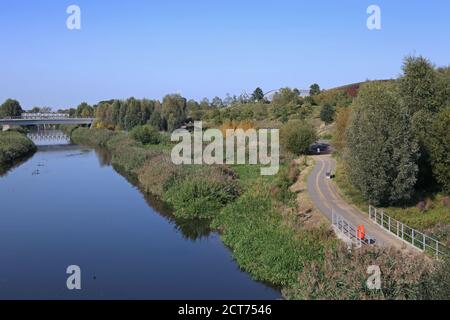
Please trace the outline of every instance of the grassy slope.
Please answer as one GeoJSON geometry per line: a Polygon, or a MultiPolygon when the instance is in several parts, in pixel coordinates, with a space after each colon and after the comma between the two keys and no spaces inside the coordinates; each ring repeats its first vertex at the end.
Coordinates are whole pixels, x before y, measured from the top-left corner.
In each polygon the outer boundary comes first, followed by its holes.
{"type": "Polygon", "coordinates": [[[36,149],[36,147],[32,141],[25,135],[21,133],[14,131],[7,131],[5,132],[0,132],[0,165],[4,165],[3,166],[12,164],[14,161],[19,160],[34,152],[36,149]]]}

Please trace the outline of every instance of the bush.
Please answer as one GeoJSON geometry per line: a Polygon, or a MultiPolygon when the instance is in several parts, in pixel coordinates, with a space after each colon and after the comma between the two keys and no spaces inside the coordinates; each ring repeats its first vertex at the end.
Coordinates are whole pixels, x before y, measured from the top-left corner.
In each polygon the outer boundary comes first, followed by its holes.
{"type": "Polygon", "coordinates": [[[335,115],[335,110],[331,105],[327,104],[325,104],[322,108],[320,114],[320,119],[327,124],[333,123],[335,115]]]}
{"type": "Polygon", "coordinates": [[[23,134],[18,132],[12,131],[6,132],[0,132],[0,164],[8,164],[14,161],[24,157],[30,154],[36,150],[36,147],[32,141],[27,137],[23,134]]]}
{"type": "Polygon", "coordinates": [[[304,155],[308,153],[310,147],[318,138],[317,133],[313,126],[303,121],[298,120],[290,121],[282,127],[280,133],[280,137],[282,145],[286,150],[295,154],[296,155],[304,155]]]}
{"type": "Polygon", "coordinates": [[[146,193],[150,193],[162,199],[165,191],[170,188],[174,180],[179,180],[181,175],[181,167],[174,165],[169,154],[162,153],[145,162],[145,164],[138,170],[138,177],[140,184],[146,193]]]}
{"type": "Polygon", "coordinates": [[[272,190],[277,200],[283,202],[281,203],[287,204],[295,198],[295,193],[290,190],[290,187],[295,183],[300,172],[298,165],[293,161],[288,166],[281,168],[280,172],[276,177],[275,184],[272,190]]]}
{"type": "Polygon", "coordinates": [[[159,131],[154,127],[150,125],[146,125],[142,126],[137,126],[133,128],[130,132],[130,136],[135,140],[145,145],[150,144],[154,145],[155,144],[159,144],[161,141],[161,137],[159,131]]]}
{"type": "Polygon", "coordinates": [[[326,299],[331,300],[392,299],[406,299],[410,300],[421,299],[449,299],[449,285],[448,279],[449,273],[448,263],[438,263],[434,265],[425,258],[414,254],[408,255],[394,249],[384,249],[373,247],[349,251],[346,246],[340,244],[337,248],[326,250],[324,261],[320,263],[316,261],[308,262],[299,275],[297,284],[291,289],[283,290],[283,294],[289,299],[326,299]],[[368,290],[366,283],[368,278],[367,269],[371,265],[379,266],[381,271],[381,290],[368,290]]]}
{"type": "Polygon", "coordinates": [[[71,131],[71,138],[75,143],[88,145],[89,146],[106,146],[107,142],[117,133],[106,129],[96,129],[80,128],[71,131]]]}
{"type": "Polygon", "coordinates": [[[220,209],[238,197],[239,193],[239,189],[232,172],[224,167],[191,167],[190,171],[178,177],[166,181],[167,190],[165,193],[165,200],[174,207],[176,216],[183,218],[211,218],[215,216],[219,213],[220,209]]]}

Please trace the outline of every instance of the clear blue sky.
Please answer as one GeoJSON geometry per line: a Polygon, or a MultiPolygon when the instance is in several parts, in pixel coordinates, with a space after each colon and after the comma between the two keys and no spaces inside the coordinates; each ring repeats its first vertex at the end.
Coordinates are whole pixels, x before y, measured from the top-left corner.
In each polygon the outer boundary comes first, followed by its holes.
{"type": "Polygon", "coordinates": [[[55,108],[75,106],[83,100],[93,104],[104,99],[133,97],[162,98],[163,94],[177,92],[189,98],[213,97],[252,91],[258,85],[266,91],[286,86],[305,88],[315,81],[325,88],[364,80],[396,77],[400,73],[402,58],[408,54],[422,54],[438,65],[448,65],[450,61],[450,2],[446,0],[439,1],[411,0],[316,0],[312,1],[292,0],[264,1],[207,0],[124,1],[80,0],[63,1],[47,0],[0,0],[0,101],[10,97],[19,100],[23,107],[48,106],[55,108]],[[371,4],[380,5],[382,12],[382,31],[369,31],[366,27],[366,9],[371,4]],[[82,28],[79,32],[66,29],[66,8],[72,4],[80,5],[82,28]]]}

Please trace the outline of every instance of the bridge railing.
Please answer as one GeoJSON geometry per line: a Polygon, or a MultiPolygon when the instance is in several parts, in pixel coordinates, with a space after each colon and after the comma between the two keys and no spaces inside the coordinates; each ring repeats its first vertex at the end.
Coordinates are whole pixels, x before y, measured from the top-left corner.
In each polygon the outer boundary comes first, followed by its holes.
{"type": "Polygon", "coordinates": [[[57,113],[23,113],[21,117],[18,119],[66,119],[70,118],[70,115],[69,114],[57,113]]]}
{"type": "Polygon", "coordinates": [[[360,248],[364,245],[368,245],[373,243],[373,241],[369,235],[367,235],[363,238],[358,235],[358,231],[356,227],[340,215],[333,210],[332,211],[332,226],[335,232],[342,237],[343,237],[346,242],[352,243],[355,247],[360,248]]]}
{"type": "Polygon", "coordinates": [[[450,257],[450,253],[449,248],[437,240],[393,218],[385,213],[383,209],[378,209],[372,206],[369,206],[369,217],[372,221],[402,240],[412,245],[416,248],[431,255],[436,257],[438,259],[446,257],[450,257]]]}
{"type": "Polygon", "coordinates": [[[23,114],[22,116],[8,117],[0,118],[0,120],[52,120],[56,120],[75,119],[91,119],[93,118],[73,117],[72,117],[67,114],[23,114]]]}

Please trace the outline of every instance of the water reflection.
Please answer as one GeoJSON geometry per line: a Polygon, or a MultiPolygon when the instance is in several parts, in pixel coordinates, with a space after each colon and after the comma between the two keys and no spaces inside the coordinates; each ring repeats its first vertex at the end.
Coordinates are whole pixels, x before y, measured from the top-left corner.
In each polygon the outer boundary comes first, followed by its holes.
{"type": "Polygon", "coordinates": [[[67,145],[71,144],[70,139],[64,132],[60,130],[56,130],[52,129],[53,130],[34,130],[30,131],[27,135],[38,147],[43,146],[67,145]]]}
{"type": "MultiPolygon", "coordinates": [[[[166,203],[155,196],[144,192],[138,188],[149,206],[157,213],[171,223],[177,231],[181,233],[185,239],[188,239],[193,241],[208,237],[212,231],[210,227],[211,220],[205,219],[181,219],[174,216],[172,208],[166,203]]],[[[118,166],[113,165],[114,170],[121,175],[131,184],[135,186],[139,185],[137,177],[128,174],[118,166]]],[[[105,148],[96,148],[97,155],[101,155],[105,159],[112,159],[110,154],[105,148]]]]}
{"type": "Polygon", "coordinates": [[[229,250],[223,245],[218,234],[209,230],[207,222],[181,221],[173,217],[170,208],[154,197],[140,193],[108,164],[110,158],[104,150],[93,151],[85,147],[65,145],[60,147],[50,146],[41,147],[33,157],[0,179],[0,288],[0,299],[244,299],[275,299],[280,297],[279,291],[259,282],[254,281],[236,265],[229,250]],[[67,276],[65,272],[68,265],[78,264],[82,269],[83,290],[76,292],[67,290],[66,285],[67,276]],[[40,174],[32,175],[38,169],[40,174]]]}
{"type": "Polygon", "coordinates": [[[99,163],[101,167],[106,167],[111,165],[112,161],[112,156],[110,152],[105,148],[97,148],[96,147],[95,152],[99,161],[99,163]]]}

